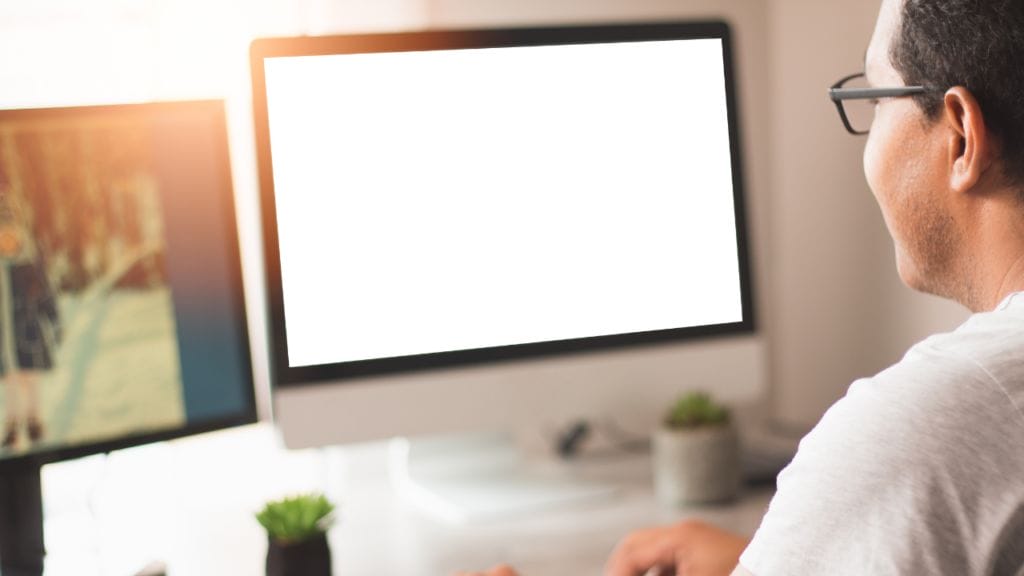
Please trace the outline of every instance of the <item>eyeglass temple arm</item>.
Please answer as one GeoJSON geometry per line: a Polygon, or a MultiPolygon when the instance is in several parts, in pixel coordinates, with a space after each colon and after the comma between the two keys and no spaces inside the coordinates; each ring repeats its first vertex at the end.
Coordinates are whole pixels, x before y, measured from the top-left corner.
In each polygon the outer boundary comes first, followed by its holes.
{"type": "Polygon", "coordinates": [[[853,99],[865,99],[906,96],[927,92],[927,88],[920,86],[909,86],[907,87],[881,88],[840,88],[834,87],[829,89],[829,96],[834,101],[853,99]]]}

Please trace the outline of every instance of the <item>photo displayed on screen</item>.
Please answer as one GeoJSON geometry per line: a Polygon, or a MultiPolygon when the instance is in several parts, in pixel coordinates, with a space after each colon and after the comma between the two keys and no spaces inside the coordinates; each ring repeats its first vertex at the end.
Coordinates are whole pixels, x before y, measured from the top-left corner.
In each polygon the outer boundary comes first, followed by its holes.
{"type": "Polygon", "coordinates": [[[103,442],[124,444],[156,434],[177,435],[201,426],[253,417],[251,380],[242,300],[222,102],[214,101],[0,112],[0,415],[0,459],[57,450],[101,448],[103,442]]]}
{"type": "Polygon", "coordinates": [[[0,397],[4,416],[2,448],[6,451],[25,451],[48,444],[80,443],[132,430],[167,428],[181,424],[185,418],[173,308],[164,260],[166,242],[159,190],[145,128],[134,124],[69,126],[0,126],[0,371],[4,380],[0,397]]]}

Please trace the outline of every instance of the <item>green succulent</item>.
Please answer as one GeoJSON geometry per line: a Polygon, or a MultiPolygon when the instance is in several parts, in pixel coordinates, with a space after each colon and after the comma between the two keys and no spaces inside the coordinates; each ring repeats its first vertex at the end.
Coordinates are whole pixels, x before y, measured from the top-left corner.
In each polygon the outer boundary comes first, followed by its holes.
{"type": "Polygon", "coordinates": [[[333,522],[335,506],[322,494],[302,494],[267,503],[261,511],[256,514],[256,519],[265,528],[272,539],[282,544],[286,544],[304,541],[327,531],[333,522]]]}
{"type": "Polygon", "coordinates": [[[709,394],[702,392],[693,392],[684,395],[678,399],[669,412],[665,424],[671,428],[692,428],[724,424],[729,421],[729,412],[726,408],[712,400],[709,394]]]}

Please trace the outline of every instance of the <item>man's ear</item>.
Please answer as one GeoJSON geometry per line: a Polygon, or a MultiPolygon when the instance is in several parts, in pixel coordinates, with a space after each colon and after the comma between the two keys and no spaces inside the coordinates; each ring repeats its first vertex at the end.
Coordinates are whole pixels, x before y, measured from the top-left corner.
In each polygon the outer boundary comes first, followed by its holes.
{"type": "Polygon", "coordinates": [[[993,146],[978,101],[970,91],[963,87],[958,86],[948,89],[944,96],[943,109],[944,120],[951,129],[947,146],[950,171],[950,185],[953,190],[959,192],[968,192],[974,188],[992,162],[993,146]]]}

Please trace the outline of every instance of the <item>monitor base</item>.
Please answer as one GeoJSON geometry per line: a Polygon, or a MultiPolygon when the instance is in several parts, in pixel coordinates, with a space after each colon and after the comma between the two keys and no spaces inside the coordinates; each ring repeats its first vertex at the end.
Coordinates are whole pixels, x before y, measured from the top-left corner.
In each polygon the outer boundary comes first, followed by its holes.
{"type": "Polygon", "coordinates": [[[570,464],[554,461],[547,462],[527,460],[509,434],[495,433],[412,440],[401,438],[392,440],[390,447],[390,465],[397,490],[411,504],[444,521],[455,524],[475,523],[538,512],[610,497],[617,491],[614,486],[593,483],[575,478],[570,464]]]}
{"type": "Polygon", "coordinates": [[[43,513],[40,466],[34,462],[22,467],[13,467],[0,473],[0,572],[5,576],[42,576],[45,553],[43,531],[43,513]]]}

